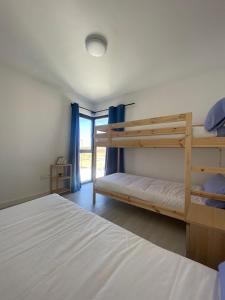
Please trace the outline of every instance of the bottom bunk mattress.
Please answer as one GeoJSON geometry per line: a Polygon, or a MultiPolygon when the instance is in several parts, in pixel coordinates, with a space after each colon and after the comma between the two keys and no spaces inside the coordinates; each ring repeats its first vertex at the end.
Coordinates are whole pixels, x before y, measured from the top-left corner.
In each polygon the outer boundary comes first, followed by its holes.
{"type": "Polygon", "coordinates": [[[51,195],[0,211],[0,299],[5,300],[112,300],[191,300],[219,300],[218,272],[181,256],[163,249],[104,219],[82,209],[73,203],[57,195],[51,195]]]}
{"type": "MultiPolygon", "coordinates": [[[[180,211],[184,211],[185,197],[184,184],[176,182],[147,177],[140,176],[124,173],[115,173],[97,179],[95,183],[95,188],[109,192],[113,192],[131,196],[142,200],[149,201],[154,204],[156,204],[180,211]]],[[[192,196],[192,202],[203,203],[200,197],[192,196]]],[[[199,186],[193,186],[194,190],[199,190],[202,188],[199,186]]]]}

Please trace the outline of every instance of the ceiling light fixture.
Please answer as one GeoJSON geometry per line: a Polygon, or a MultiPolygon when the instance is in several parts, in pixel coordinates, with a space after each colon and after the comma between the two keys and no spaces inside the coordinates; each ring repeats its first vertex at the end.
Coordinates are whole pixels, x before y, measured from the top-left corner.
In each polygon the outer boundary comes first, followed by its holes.
{"type": "Polygon", "coordinates": [[[107,41],[105,37],[99,34],[92,34],[88,35],[85,41],[86,48],[89,54],[95,57],[102,57],[105,53],[107,49],[107,41]]]}

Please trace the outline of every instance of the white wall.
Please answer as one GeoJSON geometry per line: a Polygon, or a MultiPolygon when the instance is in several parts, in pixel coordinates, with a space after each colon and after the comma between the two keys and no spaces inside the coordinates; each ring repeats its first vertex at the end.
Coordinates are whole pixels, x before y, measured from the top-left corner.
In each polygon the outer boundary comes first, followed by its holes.
{"type": "Polygon", "coordinates": [[[47,85],[29,77],[24,74],[6,67],[0,66],[0,207],[12,203],[17,200],[48,192],[49,190],[49,165],[55,162],[56,157],[62,155],[67,156],[68,152],[68,140],[70,128],[70,100],[59,92],[55,87],[47,85]]]}
{"type": "MultiPolygon", "coordinates": [[[[135,102],[136,104],[132,106],[128,106],[126,110],[126,120],[131,120],[187,112],[193,112],[193,119],[194,123],[203,123],[207,113],[210,108],[216,101],[225,96],[225,70],[218,70],[190,78],[185,79],[148,89],[128,94],[122,97],[96,105],[96,109],[102,109],[111,105],[116,105],[121,103],[125,103],[135,102]]],[[[183,180],[183,151],[179,149],[130,149],[125,151],[125,163],[126,171],[134,174],[147,175],[175,180],[183,180]]],[[[218,150],[199,150],[195,149],[193,155],[193,163],[213,165],[218,165],[218,150]]],[[[202,182],[205,178],[201,175],[193,178],[193,182],[202,182]]]]}

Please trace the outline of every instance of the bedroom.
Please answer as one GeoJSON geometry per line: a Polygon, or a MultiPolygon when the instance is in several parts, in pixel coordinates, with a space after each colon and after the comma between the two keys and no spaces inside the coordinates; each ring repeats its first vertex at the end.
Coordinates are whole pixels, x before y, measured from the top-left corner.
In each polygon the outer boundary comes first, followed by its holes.
{"type": "MultiPolygon", "coordinates": [[[[225,97],[225,42],[224,38],[225,4],[222,0],[210,1],[155,1],[149,0],[133,1],[82,1],[78,0],[54,1],[26,1],[0,0],[0,85],[1,105],[0,116],[1,124],[0,177],[1,181],[0,198],[0,261],[0,288],[3,292],[1,299],[125,299],[217,299],[215,288],[218,280],[217,264],[225,260],[225,231],[224,210],[204,205],[206,219],[179,219],[135,206],[134,202],[129,204],[96,193],[96,202],[93,206],[92,182],[95,176],[94,147],[94,126],[107,124],[110,112],[109,107],[123,105],[122,122],[192,113],[191,126],[203,124],[211,108],[225,97]],[[49,218],[58,218],[64,230],[68,221],[57,215],[61,198],[57,198],[54,209],[50,209],[52,204],[50,199],[30,201],[48,195],[50,191],[50,168],[61,155],[71,164],[72,185],[77,185],[76,192],[63,194],[63,198],[69,199],[68,203],[62,199],[62,211],[68,218],[71,203],[77,210],[75,203],[123,228],[114,227],[101,219],[92,220],[91,215],[79,211],[81,219],[74,217],[74,225],[84,223],[86,238],[77,235],[73,242],[70,237],[61,237],[66,249],[57,246],[51,257],[51,240],[41,245],[43,223],[43,230],[50,235],[49,228],[59,233],[60,227],[50,224],[43,213],[42,221],[34,214],[44,210],[49,211],[49,218]],[[135,244],[127,248],[127,258],[122,255],[114,259],[106,256],[110,236],[118,242],[127,234],[129,238],[144,246],[135,258],[135,244]],[[89,252],[82,248],[85,242],[94,237],[88,234],[88,223],[83,222],[87,218],[97,231],[112,226],[108,235],[98,235],[102,250],[97,247],[97,237],[89,252]],[[190,268],[187,277],[175,280],[171,281],[163,277],[163,269],[175,270],[182,255],[182,263],[190,268]],[[70,271],[58,271],[52,278],[49,272],[58,257],[72,262],[70,271]],[[193,294],[186,293],[185,284],[195,284],[189,281],[196,270],[198,280],[204,273],[206,280],[202,282],[203,289],[197,288],[193,294]],[[165,280],[165,294],[160,294],[160,282],[154,282],[149,286],[144,282],[155,276],[165,280]],[[69,250],[70,241],[74,246],[74,252],[81,250],[81,264],[76,270],[76,260],[69,250]],[[71,103],[78,103],[80,116],[71,119],[71,103]],[[97,264],[90,263],[90,273],[77,270],[88,268],[84,263],[89,254],[97,264]],[[71,130],[78,123],[80,127],[79,132],[83,142],[74,135],[71,143],[71,130]],[[153,243],[165,249],[157,248],[153,256],[144,252],[145,247],[152,247],[153,243]],[[144,259],[154,266],[152,273],[145,270],[144,259]],[[33,255],[47,263],[38,269],[38,261],[32,260],[33,255]],[[148,272],[142,282],[136,281],[141,272],[148,272]],[[95,269],[106,274],[96,281],[95,269]],[[120,260],[125,263],[126,269],[115,268],[120,260]],[[62,275],[67,277],[67,284],[58,284],[62,275]],[[191,248],[191,260],[186,260],[187,247],[191,248]],[[18,276],[18,270],[24,270],[24,280],[18,276]],[[128,294],[128,287],[133,281],[137,282],[128,294]],[[151,260],[158,255],[159,267],[151,260]],[[71,283],[73,274],[82,276],[71,283]],[[133,267],[133,276],[124,275],[133,267]],[[79,117],[84,119],[83,133],[79,117]],[[79,172],[83,181],[79,189],[79,172]],[[34,253],[29,247],[35,242],[34,253]],[[213,254],[210,250],[209,244],[214,245],[213,254]],[[96,251],[103,254],[102,262],[96,251]],[[27,250],[20,256],[21,247],[27,250]],[[190,238],[192,247],[185,240],[190,238]],[[37,241],[31,238],[37,233],[37,241]],[[166,261],[165,257],[171,257],[170,262],[166,261]],[[112,294],[116,288],[119,294],[112,294]],[[194,239],[187,236],[189,231],[194,239]],[[140,259],[140,269],[136,268],[140,259]],[[113,276],[118,274],[112,284],[113,276]],[[62,294],[57,290],[61,286],[62,294]],[[201,266],[193,261],[200,261],[201,266]],[[10,224],[13,231],[8,230],[10,224]],[[93,247],[98,249],[92,253],[93,247]],[[36,273],[30,270],[36,268],[36,273]]],[[[162,137],[136,136],[130,137],[139,141],[138,146],[148,139],[153,139],[154,147],[124,147],[123,159],[126,174],[186,184],[192,175],[192,185],[203,185],[216,175],[210,170],[210,174],[203,172],[191,174],[190,166],[201,166],[215,168],[223,173],[225,144],[222,137],[215,138],[209,147],[194,147],[195,137],[192,131],[192,147],[159,147],[155,139],[162,137]],[[193,162],[187,166],[185,157],[193,162]]],[[[100,164],[97,168],[97,175],[104,175],[104,166],[117,170],[117,151],[110,153],[102,151],[100,164]],[[111,166],[105,165],[105,157],[111,157],[111,166]]],[[[184,137],[186,141],[189,125],[182,123],[184,137]]],[[[108,142],[114,133],[107,126],[108,142]]],[[[169,123],[160,123],[158,127],[172,127],[169,123]]],[[[136,128],[131,126],[125,133],[136,128]]]]}

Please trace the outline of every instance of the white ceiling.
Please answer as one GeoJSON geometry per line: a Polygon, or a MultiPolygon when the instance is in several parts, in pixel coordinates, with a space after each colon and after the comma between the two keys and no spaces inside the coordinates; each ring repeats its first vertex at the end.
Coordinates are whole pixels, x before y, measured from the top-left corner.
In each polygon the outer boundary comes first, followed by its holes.
{"type": "Polygon", "coordinates": [[[150,86],[207,71],[213,68],[225,68],[225,0],[78,0],[0,0],[0,61],[22,70],[40,79],[57,85],[65,91],[75,92],[92,101],[97,102],[150,86]],[[108,40],[108,50],[105,56],[101,58],[92,57],[86,52],[84,42],[87,35],[94,32],[103,33],[108,40]]]}

